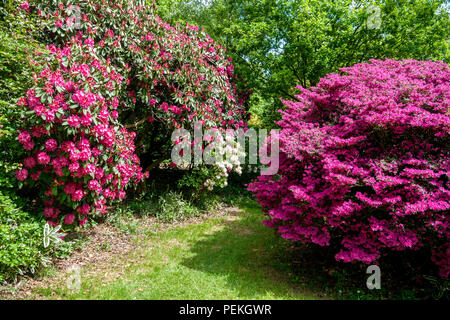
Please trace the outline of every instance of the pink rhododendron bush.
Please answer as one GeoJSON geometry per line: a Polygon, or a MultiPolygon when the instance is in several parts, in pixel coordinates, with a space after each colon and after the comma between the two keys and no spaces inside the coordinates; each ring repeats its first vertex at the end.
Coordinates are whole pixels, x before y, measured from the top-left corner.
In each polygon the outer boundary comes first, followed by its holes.
{"type": "Polygon", "coordinates": [[[239,128],[245,126],[247,93],[236,86],[231,60],[225,57],[225,49],[196,26],[171,26],[155,14],[155,6],[139,0],[101,0],[90,0],[77,3],[70,1],[39,0],[34,2],[30,1],[26,11],[41,18],[42,31],[40,40],[45,43],[63,46],[73,38],[95,48],[98,55],[109,61],[124,78],[118,98],[120,112],[119,119],[124,125],[137,131],[137,152],[141,158],[143,167],[148,168],[159,161],[169,159],[172,146],[170,137],[174,129],[182,127],[191,130],[195,121],[200,121],[205,128],[239,128]]]}
{"type": "Polygon", "coordinates": [[[102,213],[106,212],[107,204],[114,200],[119,200],[125,198],[125,189],[132,182],[138,183],[144,178],[135,149],[133,139],[135,134],[126,130],[117,120],[117,93],[123,80],[121,75],[96,56],[93,48],[74,41],[74,43],[61,49],[50,47],[50,52],[38,57],[36,63],[42,63],[44,69],[35,79],[35,85],[19,102],[19,106],[25,108],[26,122],[29,126],[23,129],[18,136],[18,140],[29,153],[23,162],[23,168],[16,172],[17,179],[40,187],[45,206],[44,215],[55,225],[61,220],[66,224],[71,224],[76,220],[83,226],[89,214],[102,213]]]}
{"type": "Polygon", "coordinates": [[[410,250],[429,250],[432,261],[439,266],[441,276],[448,277],[450,270],[449,215],[450,207],[450,188],[448,182],[450,163],[450,69],[446,63],[415,61],[374,60],[341,70],[345,74],[330,74],[309,90],[299,87],[298,101],[283,101],[286,107],[280,124],[280,171],[274,176],[261,176],[248,186],[271,217],[265,223],[287,239],[337,248],[335,259],[347,262],[361,261],[368,264],[393,251],[410,250]]]}
{"type": "Polygon", "coordinates": [[[171,26],[158,17],[153,6],[141,1],[86,1],[80,2],[43,0],[23,2],[20,6],[21,13],[40,20],[40,29],[35,31],[40,42],[46,44],[46,49],[36,53],[33,63],[43,71],[35,75],[34,84],[18,104],[23,110],[24,126],[18,134],[18,139],[27,153],[21,169],[16,172],[17,179],[41,192],[45,207],[44,214],[52,224],[84,224],[88,216],[105,213],[112,202],[123,199],[127,188],[141,182],[148,172],[162,161],[170,158],[173,145],[170,134],[177,128],[191,129],[197,120],[206,128],[233,129],[246,126],[246,93],[239,91],[234,83],[233,64],[224,56],[225,50],[195,26],[171,26]]]}

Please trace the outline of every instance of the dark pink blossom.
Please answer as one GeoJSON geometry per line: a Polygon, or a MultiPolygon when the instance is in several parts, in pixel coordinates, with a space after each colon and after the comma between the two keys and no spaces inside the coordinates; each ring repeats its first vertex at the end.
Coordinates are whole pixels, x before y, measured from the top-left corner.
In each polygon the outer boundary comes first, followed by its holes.
{"type": "Polygon", "coordinates": [[[16,175],[17,180],[22,181],[26,180],[26,179],[28,176],[28,170],[24,168],[25,169],[17,170],[15,173],[15,177],[16,175]]]}
{"type": "Polygon", "coordinates": [[[296,101],[283,101],[286,107],[282,114],[280,138],[280,163],[278,175],[262,176],[248,186],[270,217],[264,224],[275,229],[286,239],[327,246],[333,241],[338,248],[335,258],[346,262],[360,261],[371,264],[390,251],[429,249],[432,259],[441,269],[441,275],[449,276],[449,252],[445,251],[450,237],[450,194],[448,182],[450,163],[449,143],[450,135],[450,69],[447,64],[440,62],[405,60],[374,60],[340,70],[346,74],[329,74],[315,87],[307,89],[301,87],[296,101]]]}

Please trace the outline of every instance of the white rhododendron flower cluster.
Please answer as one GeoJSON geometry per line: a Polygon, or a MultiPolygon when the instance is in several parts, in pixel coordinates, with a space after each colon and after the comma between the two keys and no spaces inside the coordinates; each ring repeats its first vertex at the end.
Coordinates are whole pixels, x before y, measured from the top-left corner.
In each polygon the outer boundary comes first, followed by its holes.
{"type": "Polygon", "coordinates": [[[242,174],[241,159],[245,159],[245,152],[238,142],[236,142],[232,136],[227,135],[225,140],[222,135],[218,135],[215,140],[214,145],[214,150],[211,154],[215,157],[216,161],[214,164],[216,174],[205,181],[204,186],[211,191],[216,186],[225,187],[227,183],[229,172],[233,171],[239,174],[242,174]]]}

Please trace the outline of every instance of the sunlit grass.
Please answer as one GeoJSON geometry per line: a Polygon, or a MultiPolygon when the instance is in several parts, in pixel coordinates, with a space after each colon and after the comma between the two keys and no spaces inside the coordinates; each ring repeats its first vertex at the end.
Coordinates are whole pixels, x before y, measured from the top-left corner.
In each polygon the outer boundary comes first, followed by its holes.
{"type": "Polygon", "coordinates": [[[139,249],[123,257],[117,257],[116,262],[99,271],[94,265],[83,268],[81,274],[81,288],[77,293],[67,289],[63,281],[51,288],[37,288],[34,292],[52,299],[267,299],[310,299],[314,296],[302,290],[290,280],[288,274],[275,259],[283,246],[270,230],[262,225],[263,216],[258,206],[253,201],[245,201],[240,204],[241,210],[222,217],[212,217],[198,223],[184,225],[158,232],[145,232],[145,236],[140,238],[139,249]]]}

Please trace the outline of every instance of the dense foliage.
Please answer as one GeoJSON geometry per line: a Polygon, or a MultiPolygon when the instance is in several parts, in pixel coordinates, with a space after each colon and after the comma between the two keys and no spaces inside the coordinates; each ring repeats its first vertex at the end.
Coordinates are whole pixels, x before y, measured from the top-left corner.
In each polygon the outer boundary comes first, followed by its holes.
{"type": "Polygon", "coordinates": [[[252,97],[251,111],[255,116],[252,123],[266,127],[274,126],[274,122],[279,116],[277,110],[283,107],[278,98],[293,99],[296,83],[305,87],[317,84],[320,78],[331,72],[337,72],[340,67],[345,67],[374,58],[413,59],[421,60],[442,59],[449,61],[449,26],[448,1],[442,0],[389,0],[385,1],[349,0],[250,0],[212,0],[207,2],[199,0],[155,0],[162,15],[173,21],[192,21],[204,27],[216,40],[227,48],[236,66],[236,72],[246,80],[255,93],[252,97]]]}
{"type": "MultiPolygon", "coordinates": [[[[174,129],[194,129],[195,124],[222,134],[227,129],[247,128],[248,108],[256,112],[250,125],[272,127],[282,114],[280,169],[277,175],[260,177],[248,186],[270,216],[265,223],[287,239],[331,247],[338,261],[374,263],[396,251],[419,251],[437,265],[443,278],[450,274],[449,216],[450,208],[449,174],[450,162],[450,90],[448,8],[443,0],[334,1],[318,0],[213,1],[155,0],[157,4],[138,0],[0,0],[0,284],[15,279],[17,275],[36,271],[60,250],[46,244],[44,232],[52,230],[52,241],[59,243],[63,235],[56,232],[62,226],[67,231],[86,224],[90,216],[102,215],[126,196],[128,191],[154,174],[150,192],[127,205],[130,216],[143,210],[168,223],[197,215],[209,208],[198,209],[206,199],[214,203],[213,187],[226,186],[231,170],[241,173],[238,145],[221,139],[212,156],[233,155],[212,165],[189,165],[177,170],[150,171],[156,168],[173,168],[172,146],[182,146],[183,137],[173,138],[174,129]],[[159,184],[163,181],[177,191],[166,192],[159,184]],[[151,209],[143,201],[151,196],[151,209]]],[[[207,134],[199,141],[189,141],[192,152],[215,138],[207,134]]],[[[248,182],[259,167],[256,163],[243,173],[248,182]]],[[[67,240],[61,254],[67,255],[73,243],[67,240]]]]}
{"type": "Polygon", "coordinates": [[[107,201],[125,198],[125,189],[130,182],[137,183],[143,179],[142,169],[139,165],[139,159],[134,153],[133,133],[129,133],[117,120],[117,90],[123,80],[121,76],[95,55],[93,47],[76,42],[60,50],[50,46],[50,53],[43,55],[44,70],[36,77],[34,86],[19,100],[18,105],[24,107],[28,128],[21,130],[18,139],[29,156],[24,159],[24,167],[16,172],[16,178],[20,181],[28,181],[32,187],[36,183],[41,186],[45,206],[44,215],[56,224],[64,217],[64,224],[72,224],[77,217],[80,224],[86,223],[87,215],[94,212],[104,213],[107,209],[107,201]]]}
{"type": "MultiPolygon", "coordinates": [[[[150,169],[162,161],[170,158],[172,146],[171,135],[174,129],[182,127],[190,129],[196,120],[207,128],[223,129],[245,127],[245,95],[240,95],[232,81],[233,65],[223,56],[225,50],[195,26],[173,27],[161,20],[154,12],[153,7],[134,1],[86,1],[76,6],[70,1],[37,1],[21,3],[20,9],[31,17],[37,16],[40,27],[36,38],[48,45],[46,49],[36,53],[32,64],[43,70],[34,76],[33,86],[17,104],[24,109],[23,115],[24,123],[17,138],[27,152],[22,168],[16,170],[16,178],[32,187],[39,186],[45,206],[44,215],[55,225],[63,222],[70,225],[77,221],[82,225],[87,221],[87,215],[106,212],[110,202],[125,198],[125,189],[134,183],[139,183],[144,177],[142,165],[150,169]],[[126,127],[136,129],[138,134],[128,131],[126,127]]],[[[209,175],[217,176],[217,169],[210,169],[209,175]]],[[[209,181],[205,175],[205,183],[209,181]]]]}
{"type": "MultiPolygon", "coordinates": [[[[32,75],[36,68],[29,65],[28,61],[34,50],[38,45],[32,38],[27,30],[33,27],[33,22],[26,19],[24,19],[24,15],[14,15],[10,14],[0,21],[0,191],[7,195],[15,195],[17,187],[17,181],[14,176],[14,170],[18,167],[20,159],[24,157],[24,151],[17,139],[17,132],[22,124],[20,117],[21,111],[16,105],[17,101],[32,84],[32,75]]],[[[10,6],[1,7],[4,15],[13,10],[10,6]]]]}
{"type": "Polygon", "coordinates": [[[46,260],[46,254],[51,248],[43,249],[42,230],[45,223],[44,219],[36,217],[20,208],[26,206],[30,203],[30,199],[18,197],[18,182],[14,174],[15,170],[20,166],[19,160],[24,156],[25,152],[17,140],[17,130],[21,127],[20,110],[16,105],[17,100],[32,84],[32,75],[34,68],[29,65],[28,60],[37,45],[28,31],[33,25],[32,21],[24,19],[24,15],[19,14],[11,15],[10,13],[16,9],[11,1],[2,1],[0,5],[0,285],[7,281],[14,281],[18,275],[36,271],[46,260]]]}
{"type": "Polygon", "coordinates": [[[12,280],[19,274],[23,274],[37,270],[45,261],[46,258],[44,254],[45,250],[43,246],[42,233],[44,221],[40,220],[35,220],[28,214],[17,208],[13,201],[8,197],[4,196],[0,191],[0,284],[7,280],[12,280]]]}
{"type": "Polygon", "coordinates": [[[88,1],[76,4],[80,7],[74,7],[72,1],[46,1],[37,1],[36,9],[41,17],[44,28],[41,38],[43,42],[59,46],[63,45],[73,37],[85,43],[89,42],[95,49],[98,55],[109,61],[124,78],[119,97],[120,122],[137,131],[137,151],[145,169],[161,160],[169,159],[172,146],[170,136],[174,128],[191,129],[194,121],[201,121],[206,128],[237,128],[245,126],[246,113],[244,109],[247,99],[245,91],[239,91],[233,81],[233,66],[230,59],[225,58],[225,49],[210,38],[204,31],[193,25],[182,25],[171,26],[156,15],[154,7],[137,1],[88,1]]]}
{"type": "Polygon", "coordinates": [[[337,247],[336,259],[346,262],[358,261],[372,263],[388,252],[402,250],[428,250],[432,260],[439,266],[441,276],[448,277],[450,270],[449,226],[450,188],[448,184],[450,160],[450,69],[447,64],[409,60],[373,60],[369,62],[342,69],[345,74],[330,74],[309,90],[301,87],[296,101],[283,101],[287,108],[282,114],[280,138],[280,172],[273,176],[261,176],[249,186],[270,216],[266,225],[277,230],[286,239],[337,247]]]}

